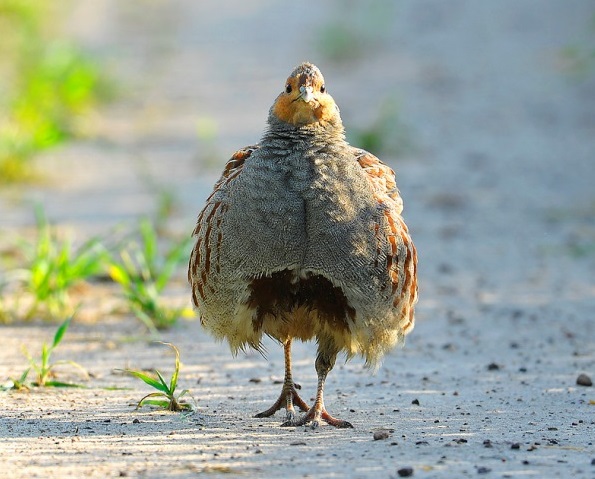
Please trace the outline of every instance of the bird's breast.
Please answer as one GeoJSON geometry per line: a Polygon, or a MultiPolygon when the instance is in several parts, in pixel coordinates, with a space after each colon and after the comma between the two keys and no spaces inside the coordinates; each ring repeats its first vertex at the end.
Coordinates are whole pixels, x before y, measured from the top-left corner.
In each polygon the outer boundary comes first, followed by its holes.
{"type": "Polygon", "coordinates": [[[377,206],[357,163],[323,153],[310,153],[278,158],[256,158],[246,164],[240,176],[227,194],[229,207],[226,213],[223,252],[227,258],[235,258],[234,266],[247,274],[268,275],[277,271],[292,269],[332,273],[345,268],[345,259],[368,255],[376,247],[372,227],[377,206]]]}

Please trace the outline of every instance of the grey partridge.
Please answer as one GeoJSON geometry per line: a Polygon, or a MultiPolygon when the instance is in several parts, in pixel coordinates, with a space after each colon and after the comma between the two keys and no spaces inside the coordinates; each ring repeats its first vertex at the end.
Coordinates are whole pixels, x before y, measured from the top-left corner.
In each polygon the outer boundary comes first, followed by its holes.
{"type": "Polygon", "coordinates": [[[263,334],[272,337],[285,347],[285,378],[280,396],[272,406],[256,417],[269,417],[281,408],[286,408],[285,426],[311,425],[316,428],[322,421],[337,427],[353,427],[349,422],[331,416],[324,407],[323,390],[327,375],[333,367],[338,353],[344,352],[348,358],[361,354],[368,367],[375,367],[385,353],[399,342],[414,327],[414,306],[417,300],[416,251],[401,214],[403,206],[392,170],[369,152],[350,146],[346,141],[338,107],[327,91],[322,74],[314,64],[302,63],[293,70],[269,112],[268,126],[259,143],[237,151],[228,162],[199,216],[193,234],[196,240],[190,259],[188,275],[194,304],[199,312],[202,324],[215,338],[227,340],[234,354],[249,347],[260,350],[263,334]],[[316,371],[318,378],[317,395],[311,408],[300,398],[291,373],[291,343],[296,338],[304,341],[315,339],[317,343],[316,371]],[[296,417],[294,405],[306,413],[296,417]]]}

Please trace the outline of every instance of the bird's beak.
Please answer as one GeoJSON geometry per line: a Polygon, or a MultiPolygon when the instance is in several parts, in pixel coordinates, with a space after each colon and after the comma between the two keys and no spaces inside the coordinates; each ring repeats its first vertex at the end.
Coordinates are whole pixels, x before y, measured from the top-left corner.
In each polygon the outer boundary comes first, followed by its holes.
{"type": "Polygon", "coordinates": [[[301,86],[300,89],[300,96],[297,98],[301,98],[304,102],[309,103],[314,100],[314,96],[313,89],[311,86],[301,86]]]}

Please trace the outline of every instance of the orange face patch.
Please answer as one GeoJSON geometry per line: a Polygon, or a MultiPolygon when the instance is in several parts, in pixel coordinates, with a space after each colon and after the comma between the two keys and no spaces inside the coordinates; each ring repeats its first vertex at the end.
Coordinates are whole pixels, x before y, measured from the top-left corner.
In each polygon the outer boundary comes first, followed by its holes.
{"type": "Polygon", "coordinates": [[[297,75],[291,76],[287,79],[285,91],[278,96],[273,107],[273,114],[282,121],[298,126],[302,126],[318,122],[327,122],[336,117],[338,110],[332,97],[325,91],[324,84],[324,80],[320,74],[314,74],[298,73],[297,75]],[[314,99],[309,102],[303,101],[302,96],[301,87],[310,87],[313,93],[314,99]]]}

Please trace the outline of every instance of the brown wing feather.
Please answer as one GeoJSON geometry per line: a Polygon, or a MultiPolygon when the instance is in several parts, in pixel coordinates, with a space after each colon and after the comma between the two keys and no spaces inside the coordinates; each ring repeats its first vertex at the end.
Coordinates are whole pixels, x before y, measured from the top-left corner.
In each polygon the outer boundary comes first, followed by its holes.
{"type": "Polygon", "coordinates": [[[245,163],[254,151],[260,147],[257,145],[253,145],[241,149],[235,152],[225,165],[222,175],[215,184],[213,191],[206,201],[206,205],[198,216],[197,223],[192,235],[196,237],[196,242],[190,257],[188,271],[188,280],[192,288],[192,297],[194,305],[198,307],[199,299],[204,300],[204,291],[208,286],[207,279],[212,267],[219,273],[219,256],[217,252],[222,239],[221,230],[221,223],[226,210],[227,206],[214,199],[217,192],[231,182],[240,174],[245,163]]]}
{"type": "MultiPolygon", "coordinates": [[[[390,246],[390,251],[386,256],[386,268],[389,276],[394,308],[402,310],[403,329],[405,333],[413,327],[414,321],[414,306],[417,301],[417,252],[409,234],[408,229],[401,215],[403,203],[396,185],[396,179],[394,171],[369,152],[356,148],[355,153],[356,159],[366,174],[371,184],[376,198],[382,206],[388,228],[384,228],[379,224],[375,224],[375,231],[377,236],[382,234],[386,236],[386,240],[390,246]],[[402,255],[399,244],[404,246],[405,252],[404,263],[402,255]]],[[[381,254],[380,245],[377,250],[377,257],[381,254]]],[[[378,257],[374,263],[378,266],[378,257]]],[[[379,245],[383,243],[379,237],[379,245]]]]}

